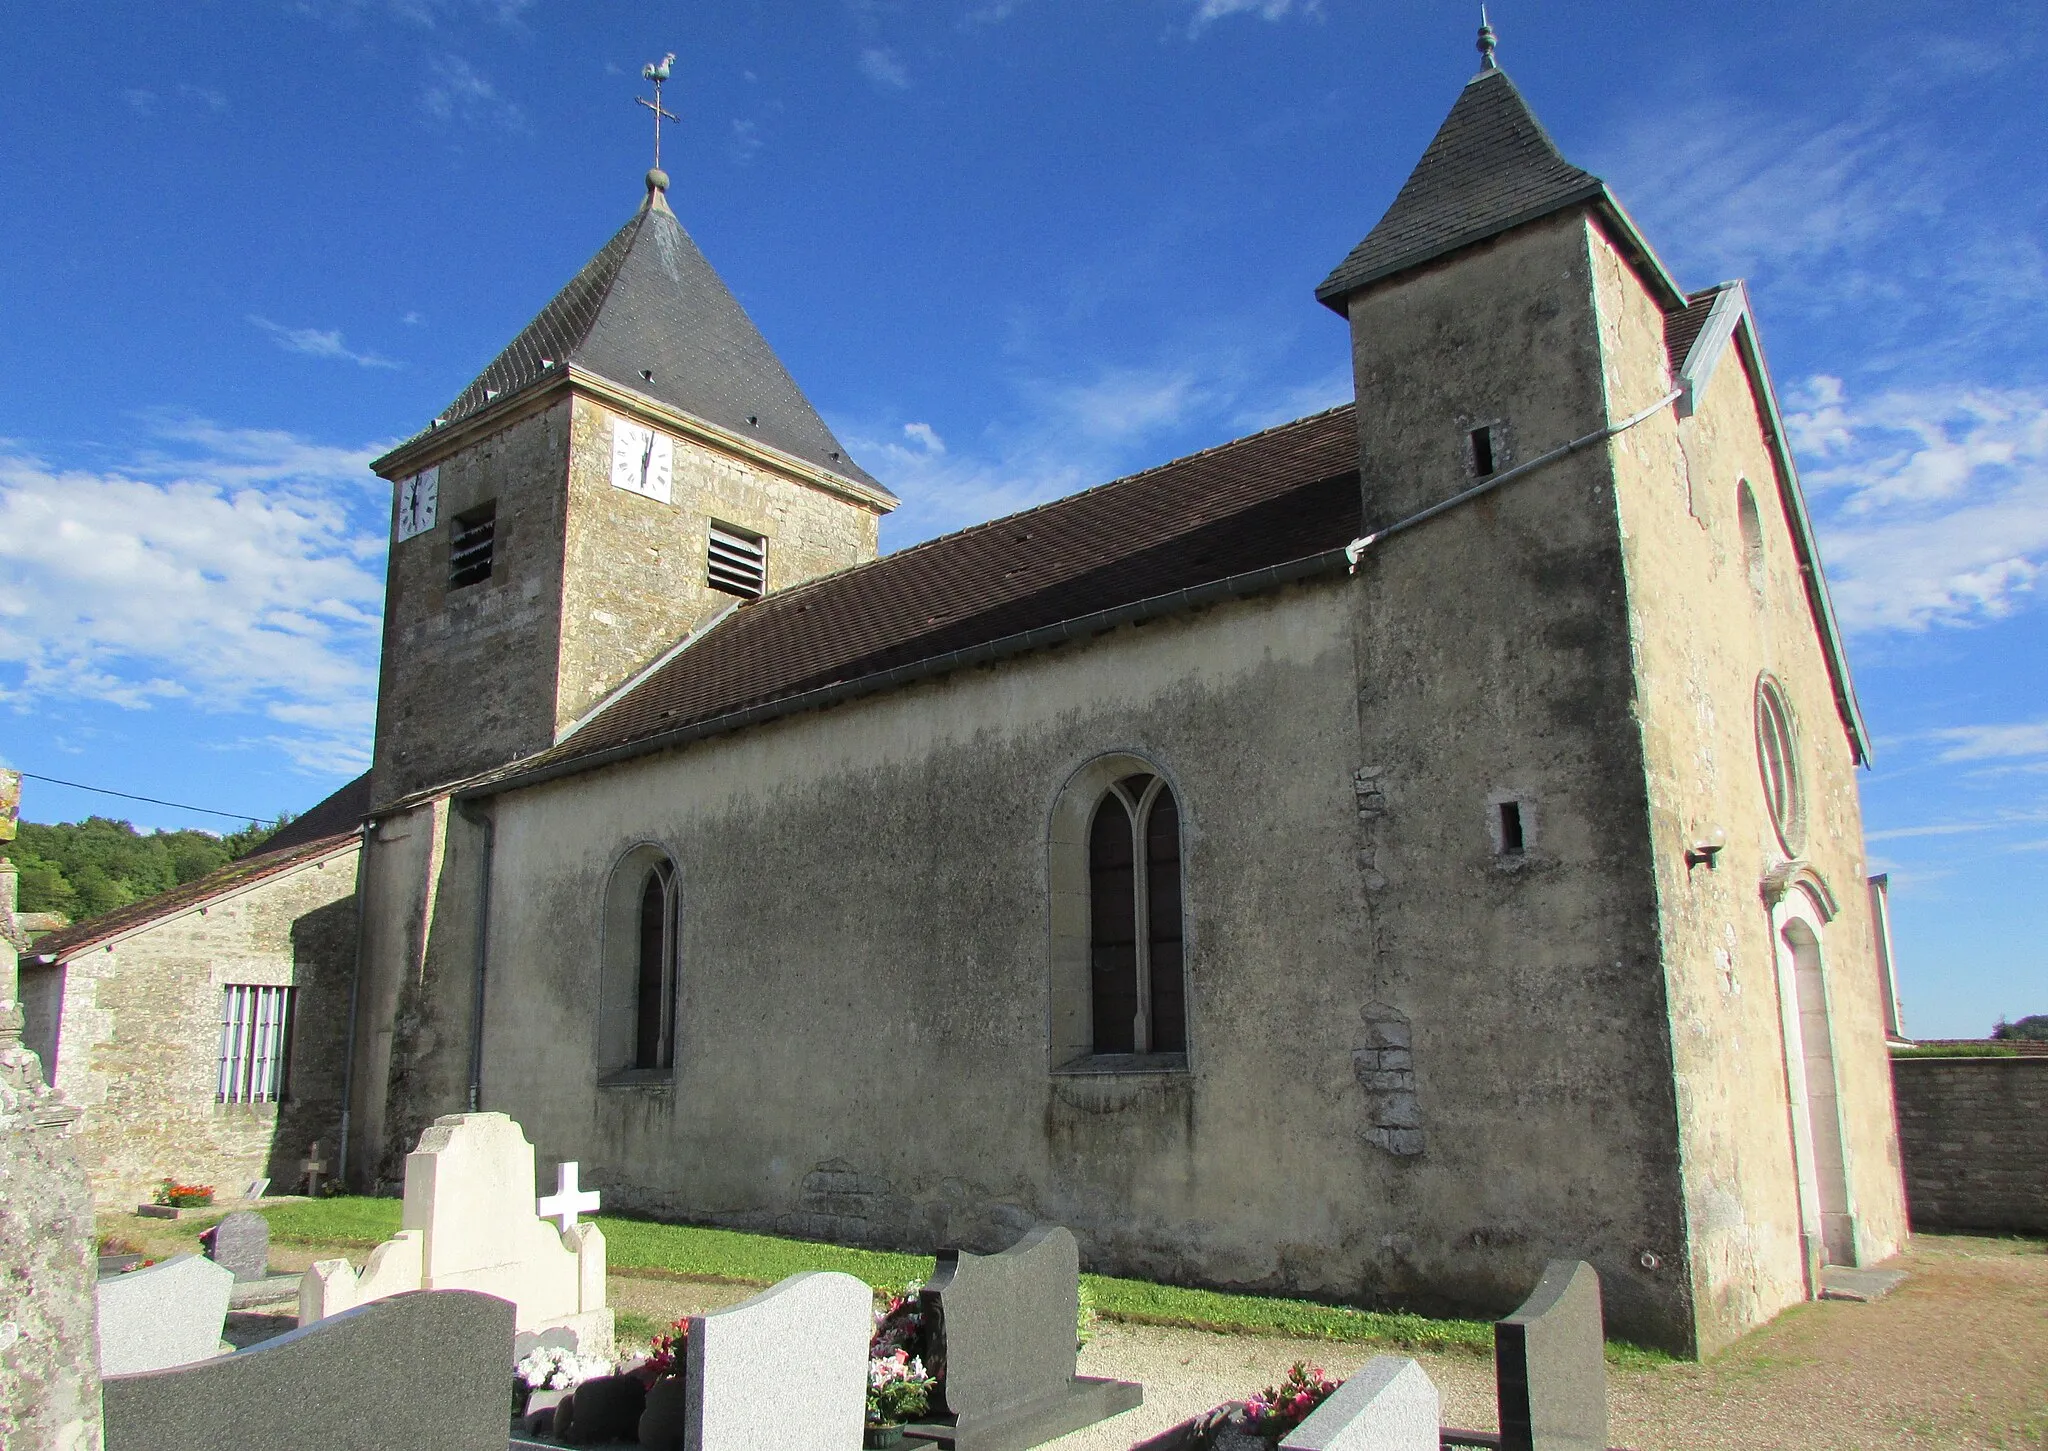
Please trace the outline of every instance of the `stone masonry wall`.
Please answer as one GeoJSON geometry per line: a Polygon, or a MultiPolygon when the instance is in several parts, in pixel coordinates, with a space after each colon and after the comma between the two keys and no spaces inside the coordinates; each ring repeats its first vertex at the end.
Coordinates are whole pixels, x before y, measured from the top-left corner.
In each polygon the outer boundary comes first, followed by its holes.
{"type": "Polygon", "coordinates": [[[58,1032],[56,1085],[86,1110],[76,1142],[100,1206],[129,1208],[147,1200],[163,1177],[213,1185],[221,1197],[238,1194],[251,1179],[268,1176],[281,1192],[298,1179],[298,1163],[314,1139],[325,1141],[330,1157],[338,1141],[349,991],[354,969],[356,851],[350,849],[261,882],[245,891],[169,918],[109,946],[88,948],[66,964],[65,994],[58,1032]],[[223,989],[228,984],[295,986],[286,1094],[282,1104],[216,1103],[223,989]]]}
{"type": "Polygon", "coordinates": [[[1892,1065],[1911,1222],[1914,1230],[2048,1233],[2048,1057],[2009,1058],[1899,1058],[1892,1065]]]}

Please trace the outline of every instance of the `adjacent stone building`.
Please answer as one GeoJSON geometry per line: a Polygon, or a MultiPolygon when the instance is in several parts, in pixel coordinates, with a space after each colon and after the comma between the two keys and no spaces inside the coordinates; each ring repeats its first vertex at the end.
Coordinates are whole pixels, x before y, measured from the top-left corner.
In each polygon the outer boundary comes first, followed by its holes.
{"type": "Polygon", "coordinates": [[[53,1085],[86,1112],[75,1139],[101,1207],[129,1208],[148,1199],[164,1178],[212,1186],[223,1200],[265,1177],[282,1193],[296,1185],[312,1142],[335,1146],[342,1140],[346,1034],[356,957],[358,823],[369,801],[364,777],[285,827],[259,853],[150,900],[39,938],[20,964],[26,1045],[38,1054],[53,1085]]]}
{"type": "Polygon", "coordinates": [[[639,212],[429,428],[377,463],[396,494],[377,740],[360,847],[352,1009],[318,1023],[348,1054],[348,1173],[358,1188],[390,1187],[421,1128],[451,1109],[504,1110],[622,1209],[880,1245],[997,1247],[1040,1218],[1072,1226],[1093,1269],[1188,1283],[1485,1313],[1512,1308],[1554,1256],[1598,1266],[1614,1333],[1684,1352],[1710,1351],[1816,1290],[1820,1265],[1885,1259],[1906,1234],[1878,965],[1854,774],[1869,749],[1745,289],[1683,290],[1603,182],[1564,160],[1489,53],[1389,210],[1315,294],[1348,324],[1356,402],[879,559],[874,525],[895,500],[847,456],[673,217],[658,171],[639,212]]]}

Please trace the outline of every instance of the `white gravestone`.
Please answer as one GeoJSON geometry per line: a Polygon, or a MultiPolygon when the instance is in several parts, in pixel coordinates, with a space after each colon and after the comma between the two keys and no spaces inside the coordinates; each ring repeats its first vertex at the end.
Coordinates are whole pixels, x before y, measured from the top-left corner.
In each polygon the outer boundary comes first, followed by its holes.
{"type": "Polygon", "coordinates": [[[495,1296],[515,1304],[517,1333],[571,1330],[582,1353],[605,1357],[613,1352],[613,1316],[605,1304],[605,1241],[597,1226],[574,1220],[578,1210],[597,1207],[595,1193],[575,1191],[573,1167],[563,1177],[574,1206],[557,1206],[564,1229],[535,1214],[535,1151],[516,1122],[500,1112],[445,1115],[428,1128],[407,1160],[401,1231],[374,1251],[359,1274],[344,1260],[320,1261],[301,1281],[299,1323],[303,1326],[349,1308],[411,1289],[465,1289],[495,1296]]]}
{"type": "Polygon", "coordinates": [[[1348,1379],[1304,1421],[1280,1441],[1281,1451],[1439,1451],[1440,1395],[1418,1362],[1405,1357],[1379,1356],[1348,1379]]]}
{"type": "Polygon", "coordinates": [[[761,1294],[725,1310],[691,1317],[686,1359],[687,1401],[684,1444],[686,1451],[854,1451],[862,1445],[873,1303],[870,1288],[850,1275],[833,1272],[807,1272],[791,1276],[761,1294]]]}
{"type": "Polygon", "coordinates": [[[222,1331],[236,1277],[230,1269],[197,1255],[184,1254],[156,1266],[106,1277],[97,1282],[99,1359],[102,1376],[168,1369],[208,1359],[222,1353],[222,1331]]]}

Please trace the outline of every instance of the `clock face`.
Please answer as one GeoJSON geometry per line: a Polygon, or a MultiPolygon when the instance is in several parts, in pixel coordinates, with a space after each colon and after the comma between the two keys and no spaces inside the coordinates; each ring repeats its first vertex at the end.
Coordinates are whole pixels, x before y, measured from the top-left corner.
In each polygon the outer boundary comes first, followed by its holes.
{"type": "Polygon", "coordinates": [[[615,487],[665,503],[672,502],[673,480],[673,439],[665,433],[635,425],[619,417],[612,420],[612,451],[611,482],[615,487]]]}
{"type": "Polygon", "coordinates": [[[438,465],[411,476],[399,484],[397,498],[396,539],[402,542],[433,528],[437,520],[438,465]]]}

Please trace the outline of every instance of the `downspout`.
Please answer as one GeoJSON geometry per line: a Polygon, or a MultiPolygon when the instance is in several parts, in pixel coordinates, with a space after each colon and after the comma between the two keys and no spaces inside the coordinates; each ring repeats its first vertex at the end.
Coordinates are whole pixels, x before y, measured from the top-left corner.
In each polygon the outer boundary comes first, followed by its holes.
{"type": "Polygon", "coordinates": [[[362,825],[355,881],[355,960],[349,995],[339,1145],[335,1182],[347,1188],[352,1109],[352,1098],[367,915],[366,904],[366,886],[368,861],[378,825],[374,818],[362,825]]]}
{"type": "Polygon", "coordinates": [[[492,869],[495,840],[494,816],[484,811],[473,801],[461,800],[457,803],[460,814],[482,831],[479,891],[475,936],[473,994],[467,1102],[468,1112],[479,1112],[484,1028],[485,990],[487,973],[492,869]]]}

